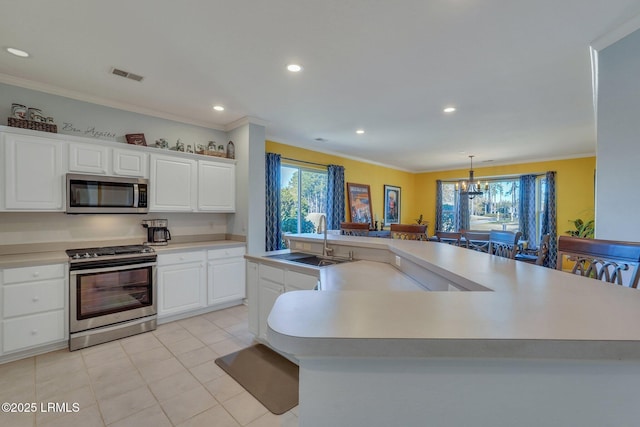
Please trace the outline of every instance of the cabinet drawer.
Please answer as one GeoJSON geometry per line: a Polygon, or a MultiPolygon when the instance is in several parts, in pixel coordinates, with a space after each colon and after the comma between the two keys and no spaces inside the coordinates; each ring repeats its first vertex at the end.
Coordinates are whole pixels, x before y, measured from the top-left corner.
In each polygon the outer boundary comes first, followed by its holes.
{"type": "Polygon", "coordinates": [[[208,250],[208,259],[217,259],[233,257],[239,257],[245,255],[245,247],[233,247],[232,248],[216,249],[212,250],[208,250]]]}
{"type": "Polygon", "coordinates": [[[198,251],[196,252],[185,252],[162,254],[158,254],[158,266],[177,264],[192,262],[203,262],[205,259],[205,255],[204,251],[198,251]]]}
{"type": "Polygon", "coordinates": [[[18,283],[32,281],[39,281],[57,278],[63,278],[65,275],[65,264],[55,264],[51,265],[46,265],[30,267],[14,268],[4,269],[4,284],[18,283]]]}
{"type": "Polygon", "coordinates": [[[260,264],[260,277],[270,280],[270,281],[284,285],[284,270],[266,265],[260,264]]]}
{"type": "Polygon", "coordinates": [[[317,286],[318,282],[318,277],[310,275],[300,273],[292,271],[286,271],[285,280],[285,287],[287,292],[293,290],[313,290],[317,286]]]}
{"type": "Polygon", "coordinates": [[[64,325],[64,310],[22,317],[13,319],[5,320],[3,326],[3,350],[5,353],[51,342],[57,341],[61,341],[65,338],[64,325]]]}
{"type": "Polygon", "coordinates": [[[53,280],[43,281],[24,284],[10,285],[5,286],[3,290],[3,313],[5,318],[22,315],[32,314],[52,310],[64,308],[64,295],[65,279],[55,279],[53,280]]]}

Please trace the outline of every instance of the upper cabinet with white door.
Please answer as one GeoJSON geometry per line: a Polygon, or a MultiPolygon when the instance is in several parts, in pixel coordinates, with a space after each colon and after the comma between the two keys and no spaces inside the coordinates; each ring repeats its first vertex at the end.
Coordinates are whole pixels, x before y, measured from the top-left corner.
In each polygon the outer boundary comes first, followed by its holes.
{"type": "Polygon", "coordinates": [[[66,143],[58,140],[23,134],[2,133],[4,173],[4,210],[19,210],[64,211],[63,192],[64,183],[66,143]]]}
{"type": "Polygon", "coordinates": [[[113,174],[120,176],[127,176],[145,178],[149,177],[148,163],[149,164],[148,154],[137,150],[117,148],[113,148],[112,165],[113,174]]]}
{"type": "Polygon", "coordinates": [[[200,160],[198,162],[198,211],[224,212],[235,212],[235,164],[200,160]]]}
{"type": "Polygon", "coordinates": [[[168,155],[155,154],[151,154],[150,159],[150,185],[149,210],[158,212],[162,211],[173,212],[185,211],[190,212],[196,210],[197,186],[197,161],[191,159],[168,155]]]}
{"type": "Polygon", "coordinates": [[[113,148],[103,145],[89,143],[69,142],[69,172],[105,175],[126,176],[148,178],[148,154],[135,149],[119,148],[113,148]]]}

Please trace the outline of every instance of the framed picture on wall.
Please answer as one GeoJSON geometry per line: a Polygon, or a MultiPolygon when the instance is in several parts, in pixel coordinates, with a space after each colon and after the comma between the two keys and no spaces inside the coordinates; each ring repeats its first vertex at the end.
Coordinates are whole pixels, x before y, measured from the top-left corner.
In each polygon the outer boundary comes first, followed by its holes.
{"type": "Polygon", "coordinates": [[[371,203],[370,186],[363,184],[347,183],[347,189],[348,203],[350,214],[351,222],[365,223],[369,223],[371,229],[373,227],[372,210],[371,203]]]}
{"type": "Polygon", "coordinates": [[[384,226],[388,226],[392,224],[400,224],[401,191],[400,187],[388,185],[384,185],[384,226]]]}

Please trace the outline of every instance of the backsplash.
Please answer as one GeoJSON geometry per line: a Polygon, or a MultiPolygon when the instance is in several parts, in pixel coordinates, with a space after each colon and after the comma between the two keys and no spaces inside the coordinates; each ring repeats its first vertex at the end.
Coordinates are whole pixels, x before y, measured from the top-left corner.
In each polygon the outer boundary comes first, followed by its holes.
{"type": "Polygon", "coordinates": [[[56,212],[19,212],[13,213],[1,212],[0,217],[0,246],[40,243],[75,242],[85,241],[131,239],[139,239],[141,243],[146,240],[146,229],[142,227],[141,220],[146,219],[166,218],[169,222],[169,228],[173,236],[190,236],[218,234],[227,234],[227,214],[195,213],[156,213],[144,215],[72,215],[56,212]]]}

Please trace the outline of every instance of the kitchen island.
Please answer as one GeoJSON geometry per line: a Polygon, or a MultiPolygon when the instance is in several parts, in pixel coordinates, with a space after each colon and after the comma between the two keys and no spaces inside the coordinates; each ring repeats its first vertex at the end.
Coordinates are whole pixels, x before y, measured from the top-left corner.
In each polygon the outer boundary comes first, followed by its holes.
{"type": "MultiPolygon", "coordinates": [[[[391,264],[432,291],[305,291],[286,293],[277,299],[268,319],[268,342],[275,348],[298,359],[300,367],[300,425],[304,427],[333,425],[356,426],[464,426],[468,425],[515,426],[636,426],[640,415],[635,396],[640,367],[640,292],[544,268],[434,242],[408,242],[359,237],[329,236],[329,243],[338,255],[351,251],[358,260],[374,253],[376,261],[391,264]],[[468,292],[442,292],[449,288],[468,292]]],[[[322,247],[322,235],[297,235],[288,237],[295,249],[316,252],[322,247]]]]}

